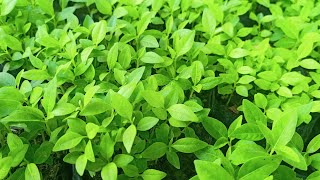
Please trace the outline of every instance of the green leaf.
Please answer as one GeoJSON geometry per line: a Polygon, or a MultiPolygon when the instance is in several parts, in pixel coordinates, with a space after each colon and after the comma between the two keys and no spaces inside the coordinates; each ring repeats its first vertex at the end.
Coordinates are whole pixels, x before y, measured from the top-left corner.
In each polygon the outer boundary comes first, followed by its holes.
{"type": "Polygon", "coordinates": [[[183,104],[174,104],[167,109],[170,115],[174,118],[180,121],[185,121],[198,122],[199,120],[198,118],[191,109],[191,108],[183,104]]]}
{"type": "Polygon", "coordinates": [[[268,154],[263,147],[262,147],[251,141],[240,140],[236,145],[234,150],[230,156],[229,155],[229,160],[235,165],[239,165],[244,163],[250,160],[251,159],[258,157],[264,157],[268,156],[268,154]]]}
{"type": "Polygon", "coordinates": [[[8,47],[13,50],[20,51],[24,50],[22,49],[22,45],[21,41],[20,41],[15,37],[7,34],[3,34],[0,36],[0,40],[8,47]]]}
{"type": "Polygon", "coordinates": [[[166,152],[166,157],[169,163],[173,165],[176,169],[180,169],[180,162],[179,157],[176,152],[172,152],[174,151],[170,152],[166,152]]]}
{"type": "Polygon", "coordinates": [[[54,16],[53,1],[51,0],[37,0],[37,2],[42,11],[43,11],[47,14],[51,16],[54,16]]]}
{"type": "Polygon", "coordinates": [[[224,168],[217,164],[213,162],[206,161],[200,160],[195,160],[194,162],[196,171],[199,178],[200,179],[207,180],[211,179],[220,180],[234,180],[234,179],[224,168]]]}
{"type": "Polygon", "coordinates": [[[207,78],[202,78],[204,79],[200,80],[199,84],[203,85],[202,86],[203,91],[204,90],[208,90],[212,89],[221,83],[222,79],[223,78],[217,77],[205,77],[207,78]]]}
{"type": "Polygon", "coordinates": [[[283,74],[280,80],[287,84],[292,85],[294,86],[299,84],[300,82],[305,81],[306,77],[297,72],[288,72],[284,74],[283,74]]]}
{"type": "Polygon", "coordinates": [[[272,71],[264,71],[257,74],[258,77],[271,82],[274,81],[278,80],[278,78],[277,74],[276,74],[272,71]]]}
{"type": "MultiPolygon", "coordinates": [[[[102,20],[95,24],[95,25],[92,31],[92,42],[96,45],[97,45],[105,38],[107,31],[107,22],[104,20],[102,20]]],[[[109,2],[106,0],[98,0],[95,2],[99,4],[103,1],[106,1],[102,3],[108,4],[109,2]]]]}
{"type": "Polygon", "coordinates": [[[60,151],[70,149],[74,147],[80,143],[84,137],[77,133],[71,132],[73,131],[68,131],[61,137],[60,137],[56,143],[53,148],[53,151],[60,151]]]}
{"type": "Polygon", "coordinates": [[[208,144],[207,143],[195,138],[182,138],[173,143],[171,146],[173,148],[180,152],[187,153],[192,153],[204,148],[208,146],[208,144]]]}
{"type": "Polygon", "coordinates": [[[76,163],[76,161],[81,154],[82,156],[82,152],[76,151],[72,152],[71,152],[64,156],[63,161],[67,163],[74,164],[76,163]]]}
{"type": "Polygon", "coordinates": [[[43,98],[41,102],[42,106],[43,106],[47,113],[52,112],[52,111],[54,107],[56,102],[57,92],[57,79],[55,78],[48,82],[46,87],[46,89],[45,87],[43,98]]]}
{"type": "Polygon", "coordinates": [[[8,133],[7,138],[7,144],[10,150],[11,151],[12,151],[21,147],[22,145],[23,147],[23,143],[22,140],[19,138],[20,137],[12,133],[8,133]]]}
{"type": "Polygon", "coordinates": [[[6,86],[11,86],[15,87],[16,83],[15,82],[15,77],[8,73],[4,72],[0,72],[0,88],[6,86]]]}
{"type": "Polygon", "coordinates": [[[237,33],[237,37],[245,37],[249,35],[252,31],[253,28],[248,27],[244,27],[240,29],[239,30],[237,33]]]}
{"type": "Polygon", "coordinates": [[[249,55],[249,51],[245,49],[240,48],[236,48],[232,50],[229,54],[230,57],[233,58],[241,58],[249,55]]]}
{"type": "Polygon", "coordinates": [[[58,103],[52,111],[52,114],[55,116],[62,116],[70,114],[75,111],[77,107],[72,104],[68,103],[58,103]]]}
{"type": "Polygon", "coordinates": [[[284,165],[280,165],[277,170],[273,173],[274,179],[282,179],[283,177],[287,177],[288,179],[291,178],[289,179],[294,179],[296,178],[296,174],[293,169],[289,167],[284,165]]]}
{"type": "Polygon", "coordinates": [[[137,126],[137,130],[142,131],[146,131],[150,129],[156,125],[159,121],[159,119],[154,117],[146,117],[142,118],[139,122],[137,126]]]}
{"type": "Polygon", "coordinates": [[[228,137],[228,134],[226,126],[221,122],[216,119],[207,117],[202,120],[202,123],[205,129],[211,136],[217,140],[218,139],[222,137],[228,137]]]}
{"type": "Polygon", "coordinates": [[[125,175],[130,177],[134,177],[139,176],[139,170],[137,166],[133,165],[128,164],[130,165],[127,166],[122,168],[124,172],[125,175]]]}
{"type": "Polygon", "coordinates": [[[248,84],[255,80],[256,80],[256,78],[252,76],[248,75],[245,75],[241,77],[238,81],[238,83],[243,84],[248,84]]]}
{"type": "Polygon", "coordinates": [[[37,166],[33,163],[29,163],[26,168],[25,171],[25,180],[41,180],[40,172],[39,171],[37,166]]]}
{"type": "Polygon", "coordinates": [[[118,167],[124,167],[128,165],[128,164],[134,160],[134,157],[127,154],[119,154],[115,156],[113,160],[113,161],[117,166],[118,167]]]}
{"type": "Polygon", "coordinates": [[[118,172],[118,170],[116,164],[114,162],[110,162],[112,163],[109,163],[105,166],[102,168],[101,173],[101,178],[104,180],[117,180],[118,172]]]}
{"type": "Polygon", "coordinates": [[[50,78],[50,76],[46,70],[40,70],[35,69],[31,70],[23,72],[22,77],[29,80],[46,80],[50,78]]]}
{"type": "Polygon", "coordinates": [[[127,152],[130,153],[131,151],[132,146],[137,133],[137,129],[136,129],[135,125],[131,125],[124,131],[122,141],[123,139],[123,143],[127,152]]]}
{"type": "Polygon", "coordinates": [[[44,117],[42,113],[39,109],[34,108],[25,106],[23,106],[14,111],[8,116],[2,119],[1,120],[2,123],[19,123],[36,122],[44,122],[44,117]]]}
{"type": "Polygon", "coordinates": [[[94,48],[94,46],[92,46],[88,47],[84,48],[84,49],[81,53],[81,61],[85,63],[87,63],[87,61],[94,48]]]}
{"type": "Polygon", "coordinates": [[[100,146],[99,145],[100,149],[100,152],[103,157],[107,159],[111,158],[114,152],[114,147],[115,143],[114,142],[111,138],[109,134],[110,133],[107,133],[101,137],[100,146]]]}
{"type": "Polygon", "coordinates": [[[51,36],[47,35],[48,36],[44,36],[36,39],[36,42],[43,46],[47,47],[48,48],[59,48],[60,46],[59,41],[55,38],[51,36]]]}
{"type": "Polygon", "coordinates": [[[228,137],[230,137],[230,136],[234,131],[240,127],[241,127],[242,123],[243,116],[241,114],[239,117],[234,120],[231,124],[228,129],[228,137]]]}
{"type": "Polygon", "coordinates": [[[305,156],[301,154],[301,152],[294,147],[291,147],[287,146],[290,148],[285,148],[281,151],[276,151],[277,153],[281,153],[279,154],[283,156],[282,157],[283,161],[294,167],[299,169],[305,171],[309,168],[308,167],[307,161],[305,156]],[[287,149],[291,148],[290,149],[290,150],[287,149]],[[298,160],[297,158],[298,155],[298,160]]]}
{"type": "Polygon", "coordinates": [[[191,78],[194,85],[198,84],[201,79],[201,78],[204,73],[204,69],[203,64],[199,61],[194,61],[191,66],[192,67],[191,78]]]}
{"type": "Polygon", "coordinates": [[[229,37],[233,37],[234,35],[234,27],[232,23],[230,22],[226,22],[222,27],[223,32],[227,34],[229,37]]]}
{"type": "Polygon", "coordinates": [[[246,140],[257,141],[263,139],[264,137],[263,135],[256,124],[246,123],[235,130],[230,136],[230,137],[239,139],[246,140]]]}
{"type": "Polygon", "coordinates": [[[35,152],[34,155],[34,163],[39,164],[41,164],[47,161],[47,160],[50,156],[52,152],[52,150],[54,146],[54,144],[50,142],[46,141],[45,140],[35,152]]]}
{"type": "Polygon", "coordinates": [[[263,94],[259,93],[258,93],[254,95],[254,103],[260,108],[264,109],[266,108],[268,104],[268,100],[267,99],[263,94]]]}
{"type": "Polygon", "coordinates": [[[313,153],[317,151],[320,147],[320,134],[319,134],[313,138],[309,143],[306,150],[306,153],[313,153]]]}
{"type": "Polygon", "coordinates": [[[162,94],[158,92],[150,90],[145,90],[142,94],[143,97],[148,103],[149,104],[153,107],[158,108],[164,108],[164,98],[162,94]]]}
{"type": "Polygon", "coordinates": [[[86,89],[84,90],[86,90],[86,94],[84,96],[83,102],[83,106],[86,106],[91,100],[96,93],[99,89],[101,87],[97,86],[92,86],[86,89]]]}
{"type": "Polygon", "coordinates": [[[157,39],[153,36],[151,35],[147,35],[143,37],[140,42],[143,47],[152,48],[158,48],[159,46],[157,39]]]}
{"type": "Polygon", "coordinates": [[[95,162],[95,157],[94,152],[92,146],[91,140],[90,139],[86,145],[85,149],[85,153],[86,159],[92,162],[95,162]]]}
{"type": "Polygon", "coordinates": [[[168,149],[167,145],[162,142],[156,142],[154,143],[144,150],[141,154],[142,157],[145,158],[151,159],[154,160],[158,159],[165,155],[168,149]]]}
{"type": "Polygon", "coordinates": [[[292,97],[292,93],[290,89],[287,87],[281,86],[277,91],[277,93],[281,96],[288,98],[291,98],[292,97]]]}
{"type": "Polygon", "coordinates": [[[312,52],[313,48],[313,41],[303,41],[300,46],[299,46],[297,51],[298,57],[298,59],[301,59],[306,57],[312,52]]]}
{"type": "Polygon", "coordinates": [[[320,178],[320,171],[316,171],[312,173],[307,177],[307,179],[305,180],[316,180],[320,178]]]}
{"type": "MultiPolygon", "coordinates": [[[[6,180],[11,180],[24,179],[25,175],[25,169],[24,167],[22,168],[18,168],[17,171],[16,169],[14,173],[9,176],[6,180]]],[[[0,174],[0,177],[2,180],[1,176],[0,174]]]]}
{"type": "Polygon", "coordinates": [[[244,99],[242,103],[243,111],[245,119],[248,123],[255,123],[259,121],[265,124],[267,123],[267,121],[266,117],[258,107],[251,102],[245,99],[244,99]]]}
{"type": "Polygon", "coordinates": [[[316,60],[312,59],[303,59],[305,60],[301,60],[299,64],[300,64],[301,67],[308,69],[320,69],[320,62],[319,64],[316,60]]]}
{"type": "Polygon", "coordinates": [[[214,15],[209,8],[205,8],[203,11],[202,18],[202,25],[204,28],[205,32],[209,33],[211,37],[212,36],[213,36],[215,32],[216,24],[216,20],[214,15]]]}
{"type": "Polygon", "coordinates": [[[161,171],[153,169],[149,169],[145,170],[142,174],[143,175],[141,175],[144,180],[160,180],[165,178],[167,174],[161,171]]]}
{"type": "Polygon", "coordinates": [[[253,70],[252,67],[248,66],[242,66],[238,68],[237,71],[239,74],[250,74],[254,72],[254,68],[253,70]]]}
{"type": "Polygon", "coordinates": [[[273,123],[272,129],[272,133],[275,139],[275,142],[274,147],[280,146],[284,146],[288,143],[289,143],[293,136],[295,132],[298,118],[296,113],[292,111],[286,111],[288,112],[284,112],[280,118],[273,123]]]}
{"type": "Polygon", "coordinates": [[[109,52],[108,53],[107,62],[109,70],[112,70],[114,67],[117,61],[118,57],[118,43],[115,43],[111,48],[109,52]]]}
{"type": "Polygon", "coordinates": [[[173,43],[175,52],[177,57],[181,56],[187,53],[192,47],[194,43],[195,33],[195,31],[187,29],[181,29],[176,31],[175,31],[173,35],[173,43]]]}
{"type": "Polygon", "coordinates": [[[8,155],[9,156],[13,157],[13,160],[11,162],[11,167],[17,167],[23,160],[24,159],[29,147],[29,145],[27,144],[23,144],[23,145],[17,148],[18,149],[10,150],[10,151],[8,155]]]}
{"type": "Polygon", "coordinates": [[[12,157],[8,156],[9,157],[5,157],[1,159],[0,160],[0,179],[5,179],[5,178],[8,174],[10,170],[11,167],[12,157]]]}
{"type": "Polygon", "coordinates": [[[145,63],[152,64],[163,63],[164,61],[164,59],[156,53],[154,52],[148,52],[146,53],[142,56],[140,60],[145,63]]]}
{"type": "Polygon", "coordinates": [[[77,173],[81,176],[83,176],[85,169],[87,165],[87,159],[85,155],[83,155],[85,154],[81,155],[77,158],[75,166],[77,173]]]}
{"type": "Polygon", "coordinates": [[[291,148],[292,147],[286,146],[278,146],[275,150],[277,154],[277,155],[281,155],[282,157],[286,159],[290,159],[290,160],[295,162],[299,162],[299,156],[296,151],[291,148]]]}
{"type": "Polygon", "coordinates": [[[184,104],[191,108],[193,112],[198,112],[203,110],[204,108],[196,102],[192,100],[188,100],[190,101],[186,101],[184,104]]]}
{"type": "Polygon", "coordinates": [[[152,18],[154,17],[155,13],[147,12],[143,14],[140,19],[137,23],[137,35],[138,37],[146,30],[148,26],[151,21],[152,18]]]}
{"type": "Polygon", "coordinates": [[[100,114],[112,108],[103,100],[99,98],[94,98],[81,110],[80,115],[83,116],[90,116],[100,114]]]}
{"type": "Polygon", "coordinates": [[[103,14],[108,15],[112,14],[112,7],[111,3],[107,0],[96,0],[94,1],[96,5],[98,11],[103,14]]]}
{"type": "Polygon", "coordinates": [[[14,8],[17,2],[17,0],[4,0],[2,1],[1,10],[1,16],[5,16],[9,14],[14,8]]]}
{"type": "Polygon", "coordinates": [[[118,61],[122,68],[126,69],[130,67],[131,61],[132,60],[131,57],[131,51],[130,47],[132,46],[126,45],[128,46],[124,46],[120,52],[119,55],[118,61]]]}
{"type": "Polygon", "coordinates": [[[283,18],[278,20],[276,25],[281,28],[282,31],[289,37],[293,39],[297,39],[299,35],[299,31],[300,31],[296,23],[293,19],[288,19],[290,18],[285,19],[283,18]]]}
{"type": "Polygon", "coordinates": [[[268,156],[264,157],[258,157],[250,160],[241,166],[238,173],[238,179],[240,180],[259,179],[263,179],[267,177],[279,167],[281,161],[281,157],[277,156],[268,156]]]}
{"type": "Polygon", "coordinates": [[[111,92],[111,104],[112,106],[119,115],[127,119],[131,120],[133,111],[133,108],[130,102],[125,98],[121,95],[117,93],[113,92],[111,92]],[[122,103],[119,103],[120,102],[122,103]]]}
{"type": "Polygon", "coordinates": [[[258,124],[258,127],[261,132],[265,138],[267,143],[271,144],[272,146],[274,143],[274,138],[272,132],[267,126],[267,125],[260,122],[256,123],[258,124]]]}
{"type": "Polygon", "coordinates": [[[128,82],[134,83],[138,83],[141,79],[144,73],[146,68],[144,67],[146,66],[141,66],[143,67],[140,67],[134,70],[129,74],[127,78],[128,78],[128,82]]]}
{"type": "Polygon", "coordinates": [[[89,139],[93,139],[95,137],[99,130],[99,126],[93,123],[90,123],[86,124],[86,129],[87,135],[89,139]]]}
{"type": "Polygon", "coordinates": [[[244,97],[248,97],[248,90],[246,86],[240,85],[236,87],[236,90],[237,94],[238,94],[244,97]]]}

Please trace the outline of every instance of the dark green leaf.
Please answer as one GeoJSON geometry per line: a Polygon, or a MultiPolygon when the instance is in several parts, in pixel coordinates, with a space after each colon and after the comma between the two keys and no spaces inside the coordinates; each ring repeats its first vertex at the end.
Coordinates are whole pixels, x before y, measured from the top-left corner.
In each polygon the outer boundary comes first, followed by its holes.
{"type": "Polygon", "coordinates": [[[46,141],[44,142],[40,145],[40,146],[35,152],[34,157],[35,157],[34,159],[34,163],[39,164],[41,164],[45,162],[50,156],[51,155],[54,144],[50,142],[46,141]]]}
{"type": "Polygon", "coordinates": [[[141,155],[144,158],[146,158],[154,160],[159,158],[165,155],[168,149],[167,145],[161,142],[155,142],[142,152],[141,155]]]}

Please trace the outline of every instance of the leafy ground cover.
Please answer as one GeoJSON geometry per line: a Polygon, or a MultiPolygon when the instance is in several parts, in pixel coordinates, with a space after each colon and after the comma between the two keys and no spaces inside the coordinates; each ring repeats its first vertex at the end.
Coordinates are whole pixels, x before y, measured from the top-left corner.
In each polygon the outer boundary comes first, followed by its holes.
{"type": "Polygon", "coordinates": [[[320,35],[319,31],[320,2],[313,0],[257,0],[253,1],[243,0],[87,0],[0,0],[0,173],[0,179],[18,180],[59,179],[142,179],[146,180],[175,179],[208,180],[264,180],[301,179],[320,180],[320,115],[320,68],[319,59],[320,35]]]}

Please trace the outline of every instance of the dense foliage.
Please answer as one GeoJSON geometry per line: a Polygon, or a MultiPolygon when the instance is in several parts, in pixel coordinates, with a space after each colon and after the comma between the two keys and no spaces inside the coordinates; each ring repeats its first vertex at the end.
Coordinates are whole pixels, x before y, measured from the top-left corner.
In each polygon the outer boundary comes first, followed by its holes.
{"type": "Polygon", "coordinates": [[[245,180],[320,179],[320,125],[318,121],[320,109],[320,32],[320,2],[313,0],[214,0],[19,0],[1,0],[0,24],[0,179],[21,180],[55,179],[88,178],[109,180],[122,179],[134,179],[155,180],[159,179],[226,180],[240,179],[245,180]]]}

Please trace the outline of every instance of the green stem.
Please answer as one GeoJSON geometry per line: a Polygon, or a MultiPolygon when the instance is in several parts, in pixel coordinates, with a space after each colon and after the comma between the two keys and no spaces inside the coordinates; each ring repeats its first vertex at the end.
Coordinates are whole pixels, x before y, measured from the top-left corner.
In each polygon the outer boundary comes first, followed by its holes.
{"type": "Polygon", "coordinates": [[[272,155],[274,152],[274,148],[272,148],[269,154],[272,155]]]}
{"type": "Polygon", "coordinates": [[[194,89],[192,89],[190,94],[189,99],[191,99],[194,93],[194,89]]]}
{"type": "Polygon", "coordinates": [[[231,94],[230,95],[226,104],[226,106],[229,106],[230,103],[233,95],[233,93],[231,94]]]}

